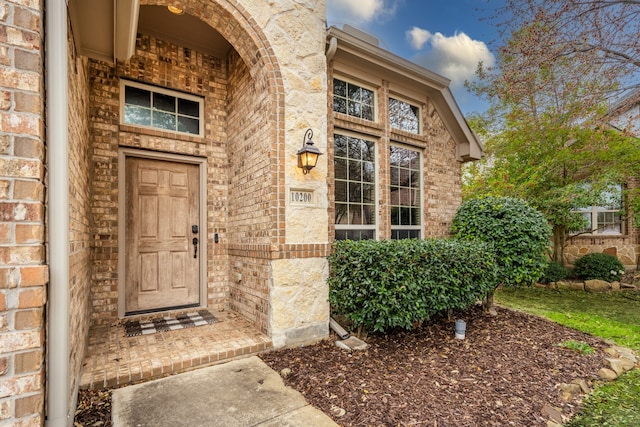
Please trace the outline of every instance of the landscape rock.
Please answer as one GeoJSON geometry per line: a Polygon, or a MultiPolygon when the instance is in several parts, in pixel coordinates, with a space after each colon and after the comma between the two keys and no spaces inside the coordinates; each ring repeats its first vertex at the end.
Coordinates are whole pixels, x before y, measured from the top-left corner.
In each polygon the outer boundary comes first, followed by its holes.
{"type": "Polygon", "coordinates": [[[559,281],[557,282],[556,283],[556,288],[559,289],[565,289],[580,290],[584,291],[585,290],[585,286],[584,282],[580,281],[559,281]]]}
{"type": "Polygon", "coordinates": [[[561,383],[555,386],[566,393],[577,394],[582,392],[582,387],[578,384],[572,383],[566,384],[568,383],[561,383]]]}
{"type": "Polygon", "coordinates": [[[342,408],[335,405],[332,405],[330,409],[332,414],[337,417],[342,417],[346,414],[346,410],[342,408]]]}
{"type": "Polygon", "coordinates": [[[585,283],[583,282],[569,282],[569,287],[570,289],[584,291],[585,289],[585,283]]]}
{"type": "Polygon", "coordinates": [[[615,358],[619,357],[620,355],[619,351],[614,347],[609,347],[604,349],[604,353],[615,358]]]}
{"type": "Polygon", "coordinates": [[[366,350],[368,346],[365,342],[354,336],[350,336],[350,337],[344,340],[339,340],[335,342],[338,347],[348,351],[361,351],[366,350]]]}
{"type": "Polygon", "coordinates": [[[362,351],[367,349],[368,345],[362,340],[354,336],[350,336],[349,338],[343,341],[346,344],[353,350],[358,351],[362,351]]]}
{"type": "Polygon", "coordinates": [[[595,279],[591,279],[593,280],[586,280],[585,283],[585,290],[591,292],[605,292],[610,290],[611,288],[610,283],[603,280],[595,279]]]}
{"type": "Polygon", "coordinates": [[[349,346],[342,341],[339,340],[335,342],[336,346],[340,348],[348,351],[351,352],[352,350],[349,346]]]}
{"type": "Polygon", "coordinates": [[[552,406],[548,404],[545,404],[542,409],[542,415],[549,420],[558,424],[563,424],[563,417],[561,409],[552,406]]]}
{"type": "MultiPolygon", "coordinates": [[[[613,371],[614,371],[618,376],[631,369],[632,369],[633,365],[633,364],[629,367],[625,369],[625,362],[624,364],[622,360],[623,359],[615,358],[605,358],[605,360],[613,371]]],[[[629,365],[627,364],[626,364],[627,367],[629,365]]]]}
{"type": "Polygon", "coordinates": [[[605,380],[610,381],[611,381],[616,379],[618,375],[612,370],[608,368],[601,368],[598,372],[599,377],[605,380]]]}
{"type": "Polygon", "coordinates": [[[287,378],[292,372],[293,371],[289,368],[283,368],[280,372],[280,376],[284,378],[287,378]]]}
{"type": "Polygon", "coordinates": [[[626,372],[627,371],[631,370],[635,367],[635,363],[631,360],[623,356],[618,359],[621,361],[622,366],[626,372]]]}
{"type": "Polygon", "coordinates": [[[638,360],[636,355],[634,351],[625,347],[617,346],[613,346],[612,349],[617,352],[617,356],[614,357],[626,358],[634,362],[634,363],[638,363],[638,360]]]}
{"type": "Polygon", "coordinates": [[[584,394],[588,394],[591,393],[591,388],[586,380],[581,378],[577,378],[573,380],[572,381],[573,384],[577,384],[581,389],[584,394]]]}
{"type": "Polygon", "coordinates": [[[563,391],[561,395],[561,397],[565,402],[569,402],[573,400],[574,396],[572,393],[563,391]]]}
{"type": "Polygon", "coordinates": [[[619,291],[621,289],[621,285],[620,282],[616,281],[615,281],[610,284],[611,286],[611,290],[615,291],[619,291]]]}

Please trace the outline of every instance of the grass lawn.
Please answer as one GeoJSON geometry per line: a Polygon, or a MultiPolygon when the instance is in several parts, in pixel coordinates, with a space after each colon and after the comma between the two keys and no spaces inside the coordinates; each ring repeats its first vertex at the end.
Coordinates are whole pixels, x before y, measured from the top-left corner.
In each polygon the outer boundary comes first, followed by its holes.
{"type": "MultiPolygon", "coordinates": [[[[523,288],[521,289],[503,289],[496,292],[495,300],[498,304],[514,309],[543,316],[560,324],[606,339],[612,340],[619,344],[633,349],[640,354],[640,292],[587,293],[582,291],[541,289],[537,288],[523,288]]],[[[640,371],[636,369],[612,382],[602,386],[586,399],[581,413],[566,425],[573,427],[609,427],[640,426],[640,371]]]]}

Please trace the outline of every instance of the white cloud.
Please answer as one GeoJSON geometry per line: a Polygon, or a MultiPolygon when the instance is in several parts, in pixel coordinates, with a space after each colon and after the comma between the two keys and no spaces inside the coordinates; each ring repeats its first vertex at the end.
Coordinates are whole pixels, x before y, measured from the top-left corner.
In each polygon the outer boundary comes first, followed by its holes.
{"type": "Polygon", "coordinates": [[[335,23],[362,24],[383,18],[394,14],[397,7],[397,0],[327,0],[327,17],[330,24],[335,23]]]}
{"type": "Polygon", "coordinates": [[[426,42],[431,38],[432,34],[427,30],[414,26],[411,30],[406,32],[406,35],[411,45],[414,49],[419,50],[423,47],[426,42]]]}
{"type": "Polygon", "coordinates": [[[461,87],[465,80],[472,80],[479,62],[483,62],[484,66],[492,66],[495,62],[495,57],[484,42],[471,39],[466,33],[457,33],[449,38],[438,32],[433,34],[426,30],[415,27],[406,33],[410,44],[418,50],[428,44],[429,49],[414,56],[413,61],[431,70],[444,76],[452,81],[452,87],[461,87]]]}

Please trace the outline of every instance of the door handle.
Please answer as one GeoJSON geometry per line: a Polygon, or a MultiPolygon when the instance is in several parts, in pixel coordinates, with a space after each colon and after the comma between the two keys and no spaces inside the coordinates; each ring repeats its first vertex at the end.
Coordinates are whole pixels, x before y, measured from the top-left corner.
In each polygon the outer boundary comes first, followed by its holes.
{"type": "Polygon", "coordinates": [[[197,237],[195,237],[192,239],[192,243],[194,246],[194,258],[197,258],[197,254],[198,242],[199,242],[197,237]]]}

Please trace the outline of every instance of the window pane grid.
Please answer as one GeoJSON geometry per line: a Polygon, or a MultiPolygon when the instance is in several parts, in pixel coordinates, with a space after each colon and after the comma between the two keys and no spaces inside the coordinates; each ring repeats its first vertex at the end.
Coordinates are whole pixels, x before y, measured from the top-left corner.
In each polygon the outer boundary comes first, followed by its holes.
{"type": "Polygon", "coordinates": [[[124,110],[123,123],[144,126],[177,132],[200,135],[201,110],[201,103],[191,100],[134,86],[124,85],[124,110]]]}
{"type": "Polygon", "coordinates": [[[621,234],[622,232],[621,215],[616,211],[597,211],[597,225],[598,223],[597,233],[602,234],[621,234]]]}
{"type": "Polygon", "coordinates": [[[419,133],[419,108],[408,103],[393,98],[389,98],[389,118],[391,126],[398,129],[417,134],[419,133]]]}
{"type": "Polygon", "coordinates": [[[390,194],[392,239],[407,238],[420,238],[421,220],[421,194],[420,181],[419,152],[401,147],[390,146],[390,194]]]}
{"type": "Polygon", "coordinates": [[[334,155],[335,187],[334,193],[335,199],[335,211],[336,239],[350,239],[355,240],[367,238],[375,238],[375,167],[375,143],[358,138],[342,135],[334,135],[335,146],[334,155]]]}
{"type": "Polygon", "coordinates": [[[603,199],[608,206],[593,206],[585,208],[578,208],[575,212],[581,214],[587,224],[584,229],[579,231],[580,233],[603,234],[609,234],[618,235],[623,234],[623,224],[622,217],[620,213],[622,206],[621,202],[622,198],[622,187],[619,185],[614,185],[602,193],[603,199]]]}
{"type": "Polygon", "coordinates": [[[333,104],[333,110],[347,115],[364,119],[374,121],[374,101],[375,99],[373,91],[338,79],[334,79],[333,104]]]}

